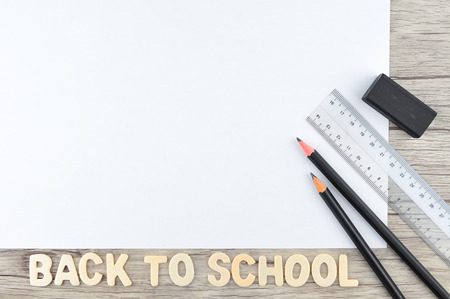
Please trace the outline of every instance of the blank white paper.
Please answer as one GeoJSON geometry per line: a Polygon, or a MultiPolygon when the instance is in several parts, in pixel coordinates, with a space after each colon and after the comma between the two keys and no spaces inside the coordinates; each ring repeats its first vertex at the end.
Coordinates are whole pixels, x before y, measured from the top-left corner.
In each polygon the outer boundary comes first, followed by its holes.
{"type": "MultiPolygon", "coordinates": [[[[328,183],[307,159],[295,140],[297,136],[318,149],[367,202],[383,220],[387,220],[387,205],[306,122],[306,116],[336,87],[387,138],[388,122],[360,99],[378,73],[389,73],[389,1],[334,0],[310,1],[279,0],[239,1],[235,0],[145,1],[96,1],[3,1],[0,5],[0,132],[0,248],[337,248],[355,247],[317,193],[309,175],[311,171],[328,183]]],[[[332,187],[338,199],[372,247],[384,247],[385,243],[332,187]]]]}

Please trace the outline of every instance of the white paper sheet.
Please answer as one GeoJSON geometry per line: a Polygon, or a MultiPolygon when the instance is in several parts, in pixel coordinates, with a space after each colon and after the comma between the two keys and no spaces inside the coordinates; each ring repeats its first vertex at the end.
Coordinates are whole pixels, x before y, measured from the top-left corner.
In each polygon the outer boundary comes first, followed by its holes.
{"type": "MultiPolygon", "coordinates": [[[[387,137],[387,122],[359,99],[380,72],[388,73],[389,53],[389,1],[333,1],[224,1],[3,1],[0,5],[0,194],[1,201],[0,247],[97,248],[119,247],[180,248],[296,248],[353,247],[352,243],[317,193],[309,175],[310,170],[323,178],[305,156],[295,140],[296,135],[320,151],[367,201],[382,219],[387,219],[387,206],[306,122],[306,117],[332,89],[337,88],[387,137]]],[[[372,247],[384,247],[385,243],[340,196],[340,201],[372,247]]]]}

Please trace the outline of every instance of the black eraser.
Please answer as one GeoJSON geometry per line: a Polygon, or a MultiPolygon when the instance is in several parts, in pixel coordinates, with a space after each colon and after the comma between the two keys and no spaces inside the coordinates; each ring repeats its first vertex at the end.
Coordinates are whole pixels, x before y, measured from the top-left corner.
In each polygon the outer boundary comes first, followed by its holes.
{"type": "Polygon", "coordinates": [[[384,74],[380,74],[375,80],[363,96],[362,100],[379,112],[411,136],[417,138],[421,137],[438,113],[432,109],[390,78],[384,74]]]}

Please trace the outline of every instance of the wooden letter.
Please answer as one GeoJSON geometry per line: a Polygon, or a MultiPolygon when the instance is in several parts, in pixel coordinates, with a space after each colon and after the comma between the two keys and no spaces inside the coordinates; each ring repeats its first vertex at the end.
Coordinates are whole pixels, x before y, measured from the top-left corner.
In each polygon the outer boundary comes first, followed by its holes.
{"type": "Polygon", "coordinates": [[[179,286],[186,286],[190,284],[194,278],[194,266],[192,260],[189,255],[183,253],[179,253],[172,257],[169,263],[169,275],[173,283],[179,286]],[[182,262],[185,264],[186,272],[184,277],[180,276],[178,267],[180,262],[182,262]]]}
{"type": "Polygon", "coordinates": [[[270,267],[270,269],[267,265],[267,260],[265,256],[259,256],[258,273],[259,285],[264,287],[267,283],[267,276],[271,275],[275,277],[275,283],[278,287],[283,285],[283,269],[282,258],[279,254],[274,257],[274,267],[270,267]]]}
{"type": "Polygon", "coordinates": [[[35,286],[46,286],[50,284],[53,278],[51,272],[50,272],[52,264],[52,260],[48,255],[42,254],[32,254],[29,259],[29,273],[30,285],[35,286]],[[38,275],[40,273],[42,274],[42,278],[39,278],[38,275]],[[37,263],[41,263],[40,267],[37,263]]]}
{"type": "Polygon", "coordinates": [[[158,286],[159,282],[159,265],[162,263],[166,263],[168,259],[167,260],[167,256],[145,256],[144,258],[144,262],[150,264],[150,282],[152,286],[158,286]]]}
{"type": "Polygon", "coordinates": [[[309,262],[305,256],[300,254],[294,254],[287,259],[285,265],[285,277],[286,281],[289,285],[293,287],[297,287],[301,286],[306,283],[309,277],[310,270],[310,266],[309,262]],[[294,278],[294,268],[296,264],[300,264],[300,273],[298,278],[294,278]]]}
{"type": "Polygon", "coordinates": [[[116,277],[120,277],[119,278],[124,286],[129,286],[133,284],[125,271],[123,267],[128,259],[128,255],[126,254],[120,254],[119,258],[118,258],[116,263],[114,262],[114,258],[113,254],[108,253],[110,254],[106,254],[107,281],[108,286],[113,286],[115,285],[116,277]]]}
{"type": "Polygon", "coordinates": [[[349,279],[348,276],[348,260],[347,255],[343,254],[342,253],[339,257],[339,283],[341,287],[357,287],[359,283],[360,282],[356,279],[349,279]]]}
{"type": "Polygon", "coordinates": [[[93,277],[91,279],[88,275],[87,266],[89,260],[92,260],[96,266],[97,265],[103,263],[102,259],[97,254],[93,253],[85,253],[81,258],[79,264],[79,274],[81,279],[84,284],[91,286],[97,285],[101,280],[103,276],[103,275],[98,272],[95,272],[93,277]]]}
{"type": "Polygon", "coordinates": [[[230,263],[230,259],[225,253],[217,252],[219,253],[215,253],[209,258],[208,263],[209,267],[213,270],[217,271],[220,275],[220,279],[216,279],[214,275],[209,273],[208,277],[208,281],[214,286],[223,286],[227,284],[229,282],[230,278],[230,273],[228,269],[224,267],[219,266],[217,262],[220,260],[225,263],[230,263]]]}
{"type": "Polygon", "coordinates": [[[54,284],[57,285],[62,285],[62,284],[64,280],[69,280],[72,285],[76,286],[80,285],[80,281],[79,280],[78,275],[74,261],[71,255],[67,254],[63,254],[61,257],[55,277],[54,284]],[[63,272],[66,267],[68,268],[68,272],[63,272]]]}
{"type": "Polygon", "coordinates": [[[255,264],[255,260],[250,256],[246,254],[239,254],[233,259],[232,266],[232,277],[236,284],[242,287],[247,287],[253,284],[254,280],[255,280],[255,276],[250,273],[244,280],[240,275],[240,264],[243,260],[244,261],[249,265],[251,265],[255,264]]]}
{"type": "Polygon", "coordinates": [[[335,261],[333,257],[327,254],[318,254],[314,259],[312,263],[312,275],[314,280],[316,284],[322,287],[327,287],[333,284],[336,279],[337,275],[337,266],[335,261]],[[320,269],[321,265],[325,263],[327,265],[328,271],[327,275],[325,278],[321,276],[320,269]]]}

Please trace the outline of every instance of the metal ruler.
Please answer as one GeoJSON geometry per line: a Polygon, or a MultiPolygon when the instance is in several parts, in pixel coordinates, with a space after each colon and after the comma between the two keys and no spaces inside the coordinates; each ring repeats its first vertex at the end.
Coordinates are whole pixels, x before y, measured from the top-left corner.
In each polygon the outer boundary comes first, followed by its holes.
{"type": "Polygon", "coordinates": [[[369,184],[413,229],[450,267],[450,207],[425,181],[389,144],[370,124],[338,91],[334,90],[309,116],[307,120],[332,146],[369,184]]]}

